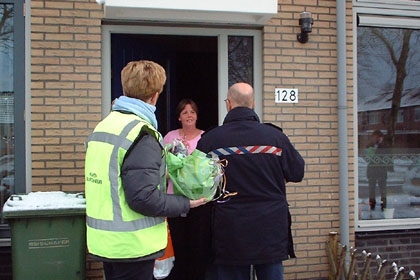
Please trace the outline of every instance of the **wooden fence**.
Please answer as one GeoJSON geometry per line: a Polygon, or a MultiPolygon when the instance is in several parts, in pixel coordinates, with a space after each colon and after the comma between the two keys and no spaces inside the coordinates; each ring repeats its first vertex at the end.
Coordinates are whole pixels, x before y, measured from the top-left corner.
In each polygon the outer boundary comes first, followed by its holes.
{"type": "Polygon", "coordinates": [[[391,268],[392,276],[392,280],[401,280],[405,279],[414,280],[420,280],[420,278],[417,279],[414,271],[408,271],[403,267],[398,267],[395,262],[390,263],[389,261],[382,259],[378,254],[374,259],[371,253],[364,251],[360,253],[357,249],[353,248],[348,249],[346,245],[339,244],[337,232],[331,232],[326,243],[328,259],[329,259],[329,273],[328,280],[386,280],[387,270],[391,268]],[[349,254],[349,260],[350,264],[346,265],[346,254],[349,254]]]}

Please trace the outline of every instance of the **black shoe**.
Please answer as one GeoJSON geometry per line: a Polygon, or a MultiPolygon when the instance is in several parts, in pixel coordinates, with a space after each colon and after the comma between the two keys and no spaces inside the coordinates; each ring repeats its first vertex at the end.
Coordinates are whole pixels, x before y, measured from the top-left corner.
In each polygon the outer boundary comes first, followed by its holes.
{"type": "Polygon", "coordinates": [[[376,200],[374,199],[369,199],[369,203],[371,211],[372,210],[374,210],[376,205],[376,200]]]}

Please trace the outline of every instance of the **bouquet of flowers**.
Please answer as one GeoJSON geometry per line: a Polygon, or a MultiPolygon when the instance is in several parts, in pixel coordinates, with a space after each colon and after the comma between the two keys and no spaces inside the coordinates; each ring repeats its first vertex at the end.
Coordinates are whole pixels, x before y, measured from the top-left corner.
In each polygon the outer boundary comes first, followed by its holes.
{"type": "Polygon", "coordinates": [[[196,149],[189,156],[185,146],[180,139],[175,139],[173,142],[165,147],[166,151],[166,161],[168,174],[173,183],[174,193],[188,197],[190,199],[198,199],[204,197],[209,201],[213,199],[218,189],[222,187],[224,179],[224,165],[217,156],[209,157],[204,153],[196,149]]]}

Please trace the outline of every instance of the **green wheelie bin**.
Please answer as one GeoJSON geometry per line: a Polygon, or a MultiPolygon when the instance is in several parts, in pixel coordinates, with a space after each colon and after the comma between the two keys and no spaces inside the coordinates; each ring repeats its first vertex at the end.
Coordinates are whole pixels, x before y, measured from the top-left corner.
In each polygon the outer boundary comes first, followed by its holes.
{"type": "Polygon", "coordinates": [[[85,198],[83,193],[74,194],[57,191],[55,192],[33,192],[21,195],[12,195],[5,203],[3,209],[3,217],[7,219],[11,230],[12,262],[13,280],[62,280],[85,279],[86,233],[86,213],[85,198]]]}

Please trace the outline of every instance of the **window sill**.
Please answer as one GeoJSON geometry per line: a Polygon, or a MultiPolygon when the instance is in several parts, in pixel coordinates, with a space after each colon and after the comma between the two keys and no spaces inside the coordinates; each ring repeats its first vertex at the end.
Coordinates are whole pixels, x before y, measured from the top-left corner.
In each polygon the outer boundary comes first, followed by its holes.
{"type": "Polygon", "coordinates": [[[359,220],[355,229],[355,231],[373,231],[388,230],[411,229],[416,229],[420,228],[420,218],[414,218],[408,219],[391,219],[369,220],[359,220]]]}

